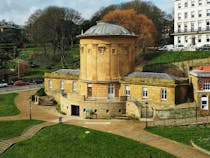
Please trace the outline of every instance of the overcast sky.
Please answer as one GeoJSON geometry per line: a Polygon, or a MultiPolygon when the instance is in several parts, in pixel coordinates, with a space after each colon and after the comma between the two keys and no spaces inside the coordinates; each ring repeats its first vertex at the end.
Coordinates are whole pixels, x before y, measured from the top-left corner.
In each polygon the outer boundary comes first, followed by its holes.
{"type": "MultiPolygon", "coordinates": [[[[111,4],[118,4],[122,2],[127,2],[132,0],[0,0],[0,20],[4,19],[7,21],[12,21],[20,25],[24,25],[28,18],[34,11],[38,9],[42,9],[48,6],[58,6],[72,8],[80,12],[81,13],[83,18],[87,19],[91,17],[94,13],[102,7],[105,7],[111,4]]],[[[150,0],[153,4],[157,5],[159,8],[167,12],[168,13],[172,13],[173,5],[173,1],[171,0],[150,0]]],[[[149,1],[149,0],[145,0],[145,1],[149,1]]]]}

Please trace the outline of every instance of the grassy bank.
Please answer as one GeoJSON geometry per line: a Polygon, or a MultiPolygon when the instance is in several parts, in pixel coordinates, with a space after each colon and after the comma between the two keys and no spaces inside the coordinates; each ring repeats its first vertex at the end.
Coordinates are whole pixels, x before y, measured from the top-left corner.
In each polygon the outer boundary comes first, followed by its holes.
{"type": "Polygon", "coordinates": [[[3,116],[10,116],[19,114],[20,112],[16,106],[14,102],[14,100],[17,95],[17,93],[12,93],[8,94],[0,94],[0,117],[3,116]]]}
{"type": "Polygon", "coordinates": [[[43,121],[33,120],[18,120],[16,121],[0,121],[0,140],[2,139],[6,139],[14,137],[21,135],[22,132],[27,129],[34,125],[41,123],[43,121]]]}
{"type": "Polygon", "coordinates": [[[56,158],[60,157],[65,158],[95,158],[100,157],[121,158],[119,157],[128,158],[145,158],[149,155],[156,158],[170,158],[175,157],[165,152],[159,150],[123,137],[118,136],[106,133],[88,129],[69,125],[61,124],[45,128],[35,136],[31,139],[17,144],[12,147],[0,156],[2,158],[10,157],[17,158],[46,158],[44,157],[56,158]]]}
{"type": "Polygon", "coordinates": [[[172,127],[152,127],[147,129],[148,131],[153,133],[167,138],[172,139],[179,142],[189,145],[191,145],[191,140],[198,145],[210,151],[210,126],[205,126],[199,125],[201,126],[196,126],[172,127]]]}

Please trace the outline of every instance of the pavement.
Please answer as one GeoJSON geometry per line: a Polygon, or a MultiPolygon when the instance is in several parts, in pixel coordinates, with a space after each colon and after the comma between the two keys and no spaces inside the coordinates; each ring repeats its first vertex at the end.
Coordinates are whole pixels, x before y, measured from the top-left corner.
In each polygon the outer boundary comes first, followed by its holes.
{"type": "MultiPolygon", "coordinates": [[[[58,117],[62,116],[64,123],[93,129],[115,134],[132,139],[145,144],[149,145],[167,152],[180,158],[210,158],[210,156],[190,146],[156,135],[148,132],[144,130],[145,124],[146,123],[138,121],[130,120],[132,121],[124,120],[107,120],[103,119],[101,120],[97,119],[93,119],[89,120],[76,117],[67,116],[59,114],[55,109],[55,107],[45,107],[34,105],[32,105],[32,118],[34,119],[48,121],[38,125],[36,125],[29,129],[27,131],[17,138],[10,138],[10,140],[5,140],[0,142],[0,153],[8,148],[13,144],[31,137],[35,134],[40,130],[46,126],[52,125],[58,122],[58,117]]],[[[30,95],[34,93],[34,91],[29,92],[22,92],[16,97],[15,102],[17,106],[21,112],[19,115],[8,117],[0,117],[0,121],[3,120],[14,120],[29,119],[29,103],[28,99],[30,95]]]]}

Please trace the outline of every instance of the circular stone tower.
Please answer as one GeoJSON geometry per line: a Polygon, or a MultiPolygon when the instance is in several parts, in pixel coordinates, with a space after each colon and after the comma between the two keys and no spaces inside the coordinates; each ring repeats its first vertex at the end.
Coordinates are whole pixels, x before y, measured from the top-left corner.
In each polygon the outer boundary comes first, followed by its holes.
{"type": "Polygon", "coordinates": [[[134,59],[135,55],[134,54],[135,48],[136,36],[124,28],[118,25],[102,22],[98,22],[96,25],[88,29],[85,33],[78,36],[80,39],[80,94],[90,97],[103,97],[114,98],[119,96],[119,81],[120,77],[130,72],[134,71],[135,62],[134,59]]]}

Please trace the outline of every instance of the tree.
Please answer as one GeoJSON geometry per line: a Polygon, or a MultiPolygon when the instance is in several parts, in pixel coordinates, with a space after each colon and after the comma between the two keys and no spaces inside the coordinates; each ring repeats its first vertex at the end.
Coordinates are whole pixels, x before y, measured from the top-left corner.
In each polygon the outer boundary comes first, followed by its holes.
{"type": "Polygon", "coordinates": [[[151,2],[144,1],[140,0],[134,0],[132,1],[114,5],[107,6],[109,7],[102,8],[93,15],[90,21],[91,24],[94,25],[96,21],[100,20],[107,14],[112,11],[119,10],[126,10],[131,9],[135,10],[137,14],[143,14],[147,16],[148,18],[152,20],[157,30],[157,33],[155,39],[155,44],[158,45],[164,42],[168,42],[169,43],[171,39],[167,39],[169,40],[167,41],[161,41],[164,40],[168,40],[166,39],[164,39],[165,33],[164,31],[166,27],[171,29],[170,32],[173,32],[173,28],[171,28],[171,23],[173,23],[173,19],[168,17],[170,16],[164,12],[156,6],[151,2]]]}
{"type": "Polygon", "coordinates": [[[105,15],[103,18],[104,21],[111,21],[116,23],[126,28],[130,31],[135,33],[138,37],[137,43],[137,47],[144,49],[149,46],[153,46],[155,41],[156,31],[156,29],[153,22],[146,16],[142,14],[137,14],[135,10],[131,9],[127,10],[120,10],[112,11],[105,15]]]}
{"type": "Polygon", "coordinates": [[[33,14],[29,17],[27,24],[28,31],[30,36],[32,40],[41,45],[44,49],[45,54],[47,54],[47,47],[50,43],[53,49],[53,55],[55,59],[56,57],[56,52],[59,51],[60,61],[62,66],[64,67],[64,59],[66,54],[66,50],[68,46],[73,46],[73,44],[76,39],[76,35],[79,34],[80,29],[79,26],[82,22],[83,20],[81,16],[80,17],[80,13],[72,9],[57,7],[49,7],[43,10],[38,10],[33,14]]]}

